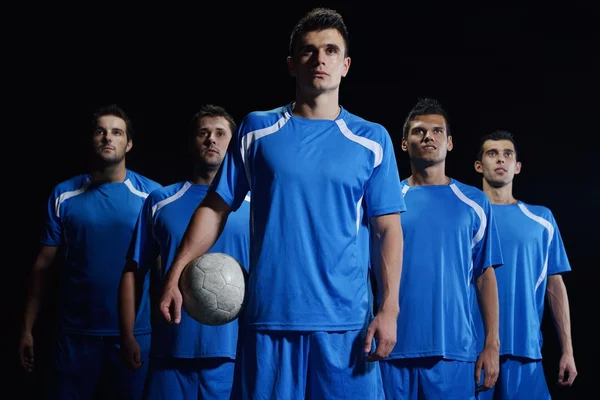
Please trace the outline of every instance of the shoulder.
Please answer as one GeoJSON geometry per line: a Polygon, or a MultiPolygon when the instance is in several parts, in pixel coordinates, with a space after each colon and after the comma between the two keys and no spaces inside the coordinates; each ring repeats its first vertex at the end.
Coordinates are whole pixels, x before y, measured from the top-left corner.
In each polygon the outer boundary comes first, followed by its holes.
{"type": "Polygon", "coordinates": [[[187,182],[178,182],[176,183],[159,187],[150,192],[148,196],[148,201],[154,204],[171,197],[175,195],[187,186],[191,185],[187,182]]]}
{"type": "Polygon", "coordinates": [[[132,170],[127,170],[127,177],[126,182],[128,181],[132,184],[134,188],[144,193],[148,194],[152,192],[157,189],[162,187],[162,185],[155,181],[132,170]]]}
{"type": "Polygon", "coordinates": [[[383,144],[390,139],[390,135],[387,129],[382,124],[368,120],[351,113],[344,109],[342,116],[338,121],[343,121],[337,125],[345,126],[352,134],[372,140],[378,143],[383,144]]]}
{"type": "Polygon", "coordinates": [[[544,206],[526,203],[522,201],[519,201],[519,205],[521,209],[534,215],[543,218],[547,220],[554,221],[554,217],[552,211],[548,208],[544,206]]]}
{"type": "Polygon", "coordinates": [[[475,202],[481,206],[485,208],[491,208],[491,204],[487,195],[480,189],[474,186],[463,183],[459,181],[453,179],[452,185],[461,193],[469,199],[475,202]]]}
{"type": "Polygon", "coordinates": [[[291,115],[288,110],[290,106],[282,106],[270,110],[262,111],[253,111],[247,114],[242,120],[238,130],[242,136],[247,133],[271,127],[288,119],[292,116],[291,115]]]}
{"type": "Polygon", "coordinates": [[[81,192],[84,191],[91,182],[88,174],[81,174],[62,181],[55,185],[52,191],[53,196],[57,197],[67,193],[81,192]]]}

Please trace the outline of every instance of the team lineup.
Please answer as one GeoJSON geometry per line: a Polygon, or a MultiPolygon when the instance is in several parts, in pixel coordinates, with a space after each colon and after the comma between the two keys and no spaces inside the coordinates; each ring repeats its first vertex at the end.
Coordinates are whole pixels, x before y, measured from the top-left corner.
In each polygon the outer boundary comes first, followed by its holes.
{"type": "Polygon", "coordinates": [[[47,216],[32,270],[18,349],[22,366],[28,372],[41,367],[34,355],[34,328],[44,297],[50,267],[59,259],[57,337],[43,383],[45,399],[285,399],[396,399],[400,400],[551,399],[548,384],[572,385],[577,375],[572,343],[568,293],[561,275],[572,271],[556,220],[547,207],[527,203],[513,196],[513,180],[522,170],[515,137],[504,129],[482,134],[472,167],[481,177],[481,188],[463,183],[446,174],[446,157],[455,145],[447,112],[436,99],[420,98],[406,115],[399,146],[411,162],[408,176],[400,176],[392,137],[383,125],[359,117],[339,104],[339,87],[351,66],[347,27],[337,11],[318,7],[300,18],[291,33],[287,66],[296,83],[295,99],[275,109],[249,112],[238,124],[224,107],[206,103],[190,118],[187,138],[188,176],[166,187],[126,167],[126,156],[134,144],[133,123],[118,105],[103,106],[92,115],[90,170],[56,185],[48,199],[47,216]],[[231,322],[213,325],[201,323],[187,312],[180,283],[186,267],[202,255],[220,252],[234,258],[246,271],[243,312],[231,322]],[[542,363],[542,316],[547,301],[562,351],[555,382],[547,382],[542,363]]]}

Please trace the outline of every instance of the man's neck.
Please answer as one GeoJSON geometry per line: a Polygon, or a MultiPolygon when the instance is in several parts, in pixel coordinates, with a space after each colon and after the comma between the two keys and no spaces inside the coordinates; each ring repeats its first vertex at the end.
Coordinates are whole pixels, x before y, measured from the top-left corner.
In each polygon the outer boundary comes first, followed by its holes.
{"type": "Polygon", "coordinates": [[[411,175],[408,179],[409,184],[412,186],[446,185],[450,184],[450,178],[445,173],[445,161],[437,164],[428,166],[423,168],[418,167],[411,163],[411,175]]]}
{"type": "Polygon", "coordinates": [[[217,170],[210,169],[203,165],[198,165],[194,167],[193,175],[191,181],[194,184],[210,185],[216,175],[217,170]]]}
{"type": "Polygon", "coordinates": [[[499,205],[514,204],[518,202],[512,195],[512,182],[511,182],[504,186],[500,187],[494,187],[489,184],[484,178],[483,181],[483,190],[489,198],[491,203],[499,205]]]}
{"type": "Polygon", "coordinates": [[[124,161],[116,164],[112,165],[93,168],[91,174],[90,174],[93,182],[116,183],[125,181],[127,175],[127,171],[124,161]]]}
{"type": "Polygon", "coordinates": [[[309,119],[334,120],[338,117],[341,111],[338,99],[338,93],[337,90],[320,94],[315,97],[310,97],[302,95],[298,93],[294,102],[292,111],[293,115],[309,119]]]}

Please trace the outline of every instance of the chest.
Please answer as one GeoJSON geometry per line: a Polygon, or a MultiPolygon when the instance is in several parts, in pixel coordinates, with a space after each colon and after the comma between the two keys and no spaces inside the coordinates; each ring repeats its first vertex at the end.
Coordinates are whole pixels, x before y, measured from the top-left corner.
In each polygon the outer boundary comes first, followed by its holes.
{"type": "Polygon", "coordinates": [[[258,173],[254,175],[273,183],[283,182],[309,185],[313,187],[322,185],[363,186],[372,173],[374,165],[374,155],[372,151],[348,139],[342,134],[337,126],[333,125],[325,129],[311,126],[291,127],[256,141],[252,150],[252,168],[258,173]]]}
{"type": "Polygon", "coordinates": [[[62,210],[63,216],[63,225],[67,234],[74,233],[89,232],[106,233],[124,229],[131,230],[136,221],[145,198],[132,194],[124,185],[108,189],[99,188],[87,191],[70,199],[64,206],[62,210]]]}
{"type": "Polygon", "coordinates": [[[438,237],[461,234],[471,238],[481,225],[481,219],[475,209],[459,199],[449,188],[419,188],[410,188],[404,197],[407,210],[402,216],[402,226],[407,235],[438,237]]]}
{"type": "Polygon", "coordinates": [[[535,251],[544,251],[547,247],[552,234],[553,228],[547,220],[540,219],[541,223],[523,214],[516,206],[509,210],[494,208],[496,224],[499,236],[506,248],[521,249],[527,249],[535,251]]]}

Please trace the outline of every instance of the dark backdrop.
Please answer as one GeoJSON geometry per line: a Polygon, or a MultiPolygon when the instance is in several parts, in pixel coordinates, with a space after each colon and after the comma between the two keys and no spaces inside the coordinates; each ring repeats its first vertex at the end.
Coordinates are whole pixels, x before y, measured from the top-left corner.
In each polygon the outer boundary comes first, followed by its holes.
{"type": "MultiPolygon", "coordinates": [[[[448,173],[467,184],[481,185],[473,167],[479,136],[499,128],[511,130],[517,137],[523,169],[514,186],[518,199],[548,206],[555,213],[574,272],[565,277],[571,301],[574,347],[579,376],[570,391],[555,388],[559,356],[558,341],[548,315],[544,316],[544,362],[554,398],[577,399],[591,386],[597,349],[592,344],[590,313],[597,316],[597,301],[594,295],[597,260],[592,250],[597,238],[598,179],[594,161],[598,139],[598,43],[597,10],[588,3],[570,2],[560,7],[453,7],[429,1],[403,4],[376,2],[279,3],[274,6],[194,3],[186,6],[164,2],[132,4],[93,1],[80,3],[9,4],[6,8],[3,58],[5,170],[3,201],[9,223],[5,283],[8,343],[4,359],[17,378],[4,374],[10,387],[21,387],[23,396],[35,392],[37,377],[18,373],[16,354],[26,275],[37,252],[37,238],[48,194],[55,184],[85,170],[85,155],[81,150],[82,139],[89,133],[89,115],[96,106],[113,102],[121,104],[131,115],[138,133],[127,166],[166,185],[182,179],[188,171],[181,154],[187,121],[200,104],[210,102],[225,106],[238,120],[251,110],[273,108],[293,100],[293,79],[288,76],[285,62],[290,29],[303,12],[317,5],[333,6],[343,13],[350,31],[352,66],[341,88],[341,103],[351,112],[385,125],[395,141],[401,177],[409,175],[407,158],[399,149],[403,118],[418,98],[428,96],[438,98],[449,112],[455,147],[448,157],[448,173]]],[[[43,360],[50,338],[51,300],[38,325],[38,363],[43,360]]]]}

